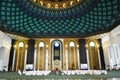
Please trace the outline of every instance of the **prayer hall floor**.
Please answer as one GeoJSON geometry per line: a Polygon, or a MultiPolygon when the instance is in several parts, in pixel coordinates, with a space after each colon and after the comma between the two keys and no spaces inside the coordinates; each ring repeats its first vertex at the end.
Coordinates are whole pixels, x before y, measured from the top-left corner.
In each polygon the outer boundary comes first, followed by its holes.
{"type": "Polygon", "coordinates": [[[28,76],[24,75],[20,75],[16,72],[0,72],[0,80],[17,80],[17,79],[21,80],[25,79],[26,80],[120,80],[120,71],[107,71],[107,72],[106,76],[105,74],[99,75],[46,75],[48,76],[41,75],[43,76],[35,75],[26,75],[28,76]]]}

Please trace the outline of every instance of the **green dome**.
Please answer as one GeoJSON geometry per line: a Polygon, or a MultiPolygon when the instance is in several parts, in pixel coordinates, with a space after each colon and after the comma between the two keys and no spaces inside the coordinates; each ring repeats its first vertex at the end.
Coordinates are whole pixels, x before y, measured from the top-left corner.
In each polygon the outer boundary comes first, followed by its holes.
{"type": "Polygon", "coordinates": [[[86,37],[97,34],[109,31],[115,27],[117,26],[120,21],[120,0],[83,0],[82,2],[67,8],[63,9],[51,9],[45,8],[34,3],[30,0],[0,0],[0,28],[2,31],[18,35],[30,38],[49,37],[76,37],[81,38],[86,37]]]}

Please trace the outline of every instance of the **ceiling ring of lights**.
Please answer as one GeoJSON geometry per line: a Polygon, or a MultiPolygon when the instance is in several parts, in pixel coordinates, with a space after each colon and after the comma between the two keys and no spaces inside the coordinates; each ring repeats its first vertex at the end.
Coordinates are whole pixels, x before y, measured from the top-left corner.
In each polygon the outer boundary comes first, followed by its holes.
{"type": "Polygon", "coordinates": [[[51,9],[51,8],[54,9],[60,9],[69,7],[74,5],[78,3],[80,3],[84,0],[62,0],[64,1],[60,0],[50,0],[52,1],[48,0],[29,0],[32,1],[34,3],[39,4],[37,5],[41,6],[51,9]]]}

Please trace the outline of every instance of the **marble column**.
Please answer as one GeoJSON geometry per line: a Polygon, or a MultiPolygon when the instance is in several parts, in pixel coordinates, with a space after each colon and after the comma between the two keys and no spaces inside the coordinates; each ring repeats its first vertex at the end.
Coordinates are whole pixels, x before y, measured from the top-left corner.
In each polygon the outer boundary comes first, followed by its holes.
{"type": "Polygon", "coordinates": [[[14,71],[14,67],[15,61],[15,57],[16,53],[15,55],[16,51],[17,50],[14,50],[13,56],[13,60],[12,64],[13,62],[12,67],[12,71],[14,71]]]}
{"type": "MultiPolygon", "coordinates": [[[[79,39],[79,53],[80,55],[79,56],[80,56],[80,65],[83,64],[87,65],[86,45],[85,47],[86,43],[85,43],[85,39],[79,39]]],[[[82,69],[82,68],[79,68],[82,69]]],[[[82,67],[80,66],[80,67],[82,67]]]]}
{"type": "Polygon", "coordinates": [[[48,70],[48,44],[46,47],[46,70],[48,70]]]}
{"type": "Polygon", "coordinates": [[[25,50],[25,55],[24,66],[24,72],[26,70],[26,66],[27,54],[27,47],[25,50]]]}
{"type": "Polygon", "coordinates": [[[68,70],[68,49],[66,45],[66,70],[68,70]]]}
{"type": "Polygon", "coordinates": [[[34,68],[34,53],[35,45],[34,47],[35,43],[35,40],[31,39],[29,41],[28,39],[28,44],[27,53],[27,57],[26,66],[28,64],[33,65],[33,70],[34,68]]]}
{"type": "Polygon", "coordinates": [[[15,42],[15,41],[16,40],[12,39],[10,52],[9,60],[9,64],[8,65],[9,69],[7,70],[12,71],[13,71],[14,58],[15,52],[14,54],[15,50],[14,52],[15,48],[14,50],[15,46],[14,48],[15,42]]]}
{"type": "Polygon", "coordinates": [[[3,58],[2,51],[2,46],[0,44],[0,71],[2,71],[2,56],[3,58]]]}
{"type": "Polygon", "coordinates": [[[36,53],[37,55],[36,51],[36,47],[35,46],[34,55],[34,72],[36,69],[36,53]]]}
{"type": "Polygon", "coordinates": [[[77,52],[78,64],[78,69],[80,69],[80,60],[79,57],[80,59],[79,52],[79,46],[77,44],[77,52]]]}
{"type": "Polygon", "coordinates": [[[100,53],[99,49],[97,50],[98,54],[99,66],[100,71],[102,68],[101,69],[101,64],[100,53]]]}
{"type": "Polygon", "coordinates": [[[88,48],[86,48],[86,52],[87,60],[88,70],[90,70],[90,67],[89,56],[88,48]]]}
{"type": "Polygon", "coordinates": [[[99,55],[101,67],[101,69],[105,69],[105,65],[104,54],[103,50],[102,43],[101,39],[98,39],[99,49],[99,55]]]}

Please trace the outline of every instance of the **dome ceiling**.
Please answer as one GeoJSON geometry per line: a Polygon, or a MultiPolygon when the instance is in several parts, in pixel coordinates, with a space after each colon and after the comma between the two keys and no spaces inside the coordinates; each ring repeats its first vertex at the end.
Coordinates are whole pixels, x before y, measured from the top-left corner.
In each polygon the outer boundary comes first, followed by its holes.
{"type": "Polygon", "coordinates": [[[81,0],[75,4],[71,6],[64,8],[56,8],[58,9],[52,8],[48,8],[35,3],[31,0],[0,0],[0,28],[2,31],[30,38],[49,37],[76,37],[80,38],[87,37],[92,35],[101,33],[106,32],[114,28],[120,21],[120,0],[81,0]]]}

